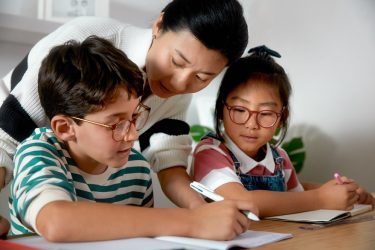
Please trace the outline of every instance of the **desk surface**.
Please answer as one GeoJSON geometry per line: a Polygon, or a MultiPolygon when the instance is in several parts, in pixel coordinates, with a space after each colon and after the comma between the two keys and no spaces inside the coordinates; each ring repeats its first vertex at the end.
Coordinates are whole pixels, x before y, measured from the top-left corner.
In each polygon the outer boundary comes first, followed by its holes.
{"type": "Polygon", "coordinates": [[[283,249],[293,250],[298,249],[309,250],[307,249],[322,250],[328,249],[331,250],[341,249],[340,250],[348,249],[363,250],[375,250],[375,211],[373,211],[360,215],[352,217],[344,221],[331,225],[321,227],[311,224],[288,222],[265,220],[258,222],[253,222],[251,225],[251,229],[284,233],[292,233],[294,237],[286,240],[274,243],[257,248],[260,250],[283,249]]]}
{"type": "Polygon", "coordinates": [[[250,229],[253,230],[266,231],[282,233],[289,233],[293,234],[293,238],[269,244],[256,248],[258,250],[285,250],[339,250],[375,250],[375,209],[373,211],[358,215],[336,223],[321,226],[314,224],[288,222],[282,221],[262,220],[258,222],[252,222],[250,229]]]}

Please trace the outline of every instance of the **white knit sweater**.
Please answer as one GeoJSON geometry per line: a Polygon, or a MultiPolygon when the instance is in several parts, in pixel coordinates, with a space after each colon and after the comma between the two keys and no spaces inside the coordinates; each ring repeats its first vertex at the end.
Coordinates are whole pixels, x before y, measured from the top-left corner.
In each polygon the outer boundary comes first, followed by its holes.
{"type": "MultiPolygon", "coordinates": [[[[12,94],[38,127],[48,126],[49,122],[40,104],[37,88],[37,77],[39,68],[42,60],[48,53],[51,48],[72,39],[82,41],[90,35],[96,35],[108,39],[118,48],[124,51],[130,59],[134,62],[141,68],[145,65],[145,60],[147,52],[151,43],[152,34],[150,29],[144,29],[121,23],[112,19],[107,18],[87,17],[79,17],[61,26],[56,30],[38,42],[31,50],[28,56],[28,67],[22,79],[11,92],[12,94]]],[[[142,152],[149,161],[154,171],[158,171],[173,166],[187,166],[187,158],[191,151],[191,141],[190,137],[186,132],[182,135],[169,135],[169,124],[174,127],[175,123],[164,123],[162,131],[152,134],[149,141],[149,146],[142,152]]],[[[146,132],[157,122],[166,119],[179,120],[181,125],[185,118],[186,112],[191,100],[191,94],[185,94],[163,99],[153,95],[145,100],[145,104],[151,107],[151,112],[147,123],[144,128],[140,131],[140,135],[146,132]]],[[[7,182],[9,182],[12,172],[12,159],[19,142],[0,128],[0,166],[5,166],[7,169],[7,182]]],[[[0,96],[7,96],[9,93],[6,88],[0,88],[0,96]]],[[[10,86],[8,73],[8,77],[3,77],[4,86],[10,86]]]]}

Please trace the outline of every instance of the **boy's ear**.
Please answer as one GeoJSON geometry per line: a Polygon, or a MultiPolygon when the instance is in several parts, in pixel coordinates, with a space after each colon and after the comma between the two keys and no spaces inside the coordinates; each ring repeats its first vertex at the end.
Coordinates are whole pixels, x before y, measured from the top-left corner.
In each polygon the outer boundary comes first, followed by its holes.
{"type": "Polygon", "coordinates": [[[158,17],[153,24],[152,29],[152,34],[155,39],[157,37],[160,32],[161,34],[161,24],[162,26],[164,12],[161,12],[158,17]]]}
{"type": "Polygon", "coordinates": [[[62,140],[67,141],[75,140],[75,133],[73,125],[73,120],[70,118],[64,115],[57,115],[52,118],[51,123],[51,127],[54,132],[58,138],[62,140]]]}

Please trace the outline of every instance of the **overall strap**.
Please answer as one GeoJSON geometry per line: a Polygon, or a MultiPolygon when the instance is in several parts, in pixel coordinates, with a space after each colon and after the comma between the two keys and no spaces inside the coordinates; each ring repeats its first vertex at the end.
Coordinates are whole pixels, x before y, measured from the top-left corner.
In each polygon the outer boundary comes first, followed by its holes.
{"type": "Polygon", "coordinates": [[[282,166],[282,164],[284,160],[284,159],[279,153],[274,145],[270,145],[271,150],[274,160],[276,164],[282,166]]]}

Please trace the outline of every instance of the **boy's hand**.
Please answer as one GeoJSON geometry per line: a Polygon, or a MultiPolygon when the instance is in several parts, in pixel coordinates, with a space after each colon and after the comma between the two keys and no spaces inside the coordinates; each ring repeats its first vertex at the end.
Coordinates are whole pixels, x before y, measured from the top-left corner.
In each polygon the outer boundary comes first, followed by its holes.
{"type": "Polygon", "coordinates": [[[1,166],[0,167],[0,191],[4,188],[5,184],[6,172],[6,168],[1,166]]]}
{"type": "Polygon", "coordinates": [[[191,210],[192,212],[192,219],[197,223],[192,223],[193,226],[191,236],[194,237],[218,240],[230,240],[249,229],[250,220],[240,211],[243,210],[249,210],[258,215],[258,209],[251,203],[247,201],[227,200],[218,202],[214,202],[203,205],[191,210]]]}
{"type": "Polygon", "coordinates": [[[321,186],[318,190],[319,199],[322,205],[321,207],[324,209],[329,209],[348,210],[352,209],[355,203],[357,203],[359,196],[357,192],[358,186],[354,181],[349,179],[345,177],[342,177],[344,184],[338,184],[336,180],[331,180],[321,186]]]}

